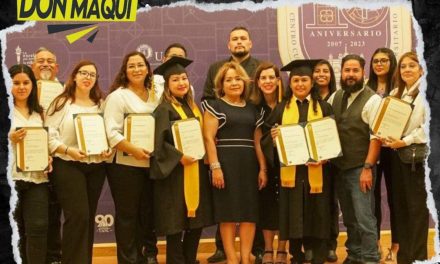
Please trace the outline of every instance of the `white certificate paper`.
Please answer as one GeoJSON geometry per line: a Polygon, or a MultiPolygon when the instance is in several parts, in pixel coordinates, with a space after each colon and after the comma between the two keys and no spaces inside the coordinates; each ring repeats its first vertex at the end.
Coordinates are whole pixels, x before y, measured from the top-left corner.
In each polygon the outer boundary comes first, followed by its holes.
{"type": "Polygon", "coordinates": [[[382,100],[381,104],[378,110],[373,123],[373,134],[383,138],[391,137],[395,139],[400,139],[408,122],[412,112],[412,105],[407,102],[391,96],[388,96],[382,100]]]}
{"type": "Polygon", "coordinates": [[[86,113],[82,114],[74,114],[74,122],[77,140],[80,150],[89,155],[99,155],[103,152],[108,150],[109,147],[105,130],[104,120],[101,114],[95,113],[86,113]]]}
{"type": "Polygon", "coordinates": [[[282,166],[290,166],[304,164],[308,161],[310,157],[309,153],[306,139],[303,127],[299,124],[294,124],[290,125],[286,125],[278,126],[279,134],[276,140],[277,149],[279,158],[282,166]]]}
{"type": "Polygon", "coordinates": [[[191,118],[183,120],[177,121],[172,124],[172,131],[175,147],[184,154],[194,158],[198,160],[203,159],[205,154],[205,150],[203,138],[200,123],[196,118],[191,118]]]}
{"type": "Polygon", "coordinates": [[[47,109],[55,98],[64,91],[64,87],[63,86],[60,82],[54,81],[43,80],[39,80],[37,83],[38,99],[40,104],[46,112],[47,109]]]}
{"type": "Polygon", "coordinates": [[[127,141],[138,147],[142,148],[146,150],[150,153],[154,151],[154,140],[155,122],[154,117],[150,114],[128,114],[124,121],[124,135],[127,141]]]}
{"type": "Polygon", "coordinates": [[[17,143],[16,159],[17,171],[27,172],[38,171],[45,171],[48,167],[48,158],[49,154],[48,145],[48,131],[46,127],[25,127],[26,135],[23,140],[17,143]]]}
{"type": "Polygon", "coordinates": [[[326,117],[321,119],[310,121],[305,125],[305,129],[310,157],[311,161],[318,161],[331,159],[342,155],[342,151],[338,132],[336,123],[334,119],[330,117],[326,117]]]}

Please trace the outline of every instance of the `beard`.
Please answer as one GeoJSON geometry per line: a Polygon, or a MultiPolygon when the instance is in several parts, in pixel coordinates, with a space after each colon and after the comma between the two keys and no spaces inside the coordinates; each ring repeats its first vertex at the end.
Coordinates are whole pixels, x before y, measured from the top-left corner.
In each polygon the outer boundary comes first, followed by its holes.
{"type": "Polygon", "coordinates": [[[52,72],[48,70],[43,70],[41,71],[40,72],[40,78],[43,80],[50,80],[50,79],[52,76],[52,72]]]}
{"type": "Polygon", "coordinates": [[[358,81],[357,81],[353,84],[348,84],[347,81],[349,80],[353,80],[355,79],[351,78],[344,80],[343,81],[341,77],[341,88],[346,92],[350,93],[356,92],[362,89],[364,85],[364,78],[363,78],[358,81]]]}
{"type": "Polygon", "coordinates": [[[232,52],[232,55],[238,58],[242,58],[248,55],[249,53],[249,51],[236,51],[232,52]]]}

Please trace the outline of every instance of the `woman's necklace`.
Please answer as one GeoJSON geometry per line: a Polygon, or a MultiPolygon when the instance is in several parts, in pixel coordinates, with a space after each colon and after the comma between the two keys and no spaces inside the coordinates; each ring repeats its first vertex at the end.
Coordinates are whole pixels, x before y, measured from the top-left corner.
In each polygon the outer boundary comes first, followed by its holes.
{"type": "Polygon", "coordinates": [[[235,106],[241,107],[245,106],[245,102],[244,100],[240,98],[240,101],[238,102],[233,102],[224,96],[220,98],[228,104],[235,106]]]}

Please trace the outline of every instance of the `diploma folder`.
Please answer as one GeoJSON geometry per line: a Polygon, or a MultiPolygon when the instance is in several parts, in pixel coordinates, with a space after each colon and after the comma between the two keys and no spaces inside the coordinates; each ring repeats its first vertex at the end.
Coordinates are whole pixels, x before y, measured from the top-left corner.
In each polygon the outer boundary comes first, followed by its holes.
{"type": "Polygon", "coordinates": [[[48,127],[17,127],[16,130],[23,128],[25,129],[27,133],[23,140],[22,140],[17,143],[16,160],[16,166],[17,172],[31,172],[44,171],[48,170],[49,165],[48,158],[49,160],[48,137],[48,127]]]}
{"type": "MultiPolygon", "coordinates": [[[[152,114],[140,113],[130,113],[124,115],[124,135],[125,139],[136,146],[144,149],[150,152],[151,156],[154,150],[155,126],[155,120],[152,114]]],[[[123,155],[126,156],[130,156],[129,154],[124,152],[123,155]]]]}
{"type": "Polygon", "coordinates": [[[74,124],[77,140],[80,150],[89,155],[100,155],[103,151],[107,151],[109,147],[105,130],[105,126],[103,117],[103,113],[80,113],[73,115],[74,124]]]}
{"type": "Polygon", "coordinates": [[[64,91],[64,87],[60,82],[56,81],[43,80],[39,80],[38,82],[37,80],[37,93],[38,101],[45,111],[47,110],[53,100],[64,91]]]}
{"type": "Polygon", "coordinates": [[[308,162],[317,162],[322,160],[326,160],[342,156],[342,150],[336,123],[333,117],[329,116],[321,119],[295,124],[283,125],[276,127],[280,130],[276,142],[277,150],[281,166],[287,166],[302,165],[308,162]]]}
{"type": "Polygon", "coordinates": [[[173,138],[175,145],[176,149],[177,149],[184,154],[194,158],[198,160],[203,159],[205,154],[205,150],[202,132],[199,120],[196,118],[187,118],[189,119],[180,120],[172,122],[172,130],[173,138]]]}

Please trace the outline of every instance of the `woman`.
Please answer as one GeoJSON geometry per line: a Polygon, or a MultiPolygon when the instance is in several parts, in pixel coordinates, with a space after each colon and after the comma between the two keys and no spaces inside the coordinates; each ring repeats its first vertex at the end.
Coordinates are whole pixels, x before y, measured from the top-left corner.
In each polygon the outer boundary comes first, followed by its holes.
{"type": "Polygon", "coordinates": [[[429,217],[426,202],[427,195],[424,182],[425,174],[423,162],[412,164],[403,163],[398,154],[400,148],[407,146],[415,146],[417,144],[427,144],[426,135],[423,128],[425,120],[425,106],[419,89],[420,81],[423,71],[415,52],[407,52],[402,55],[397,65],[397,70],[395,74],[395,83],[397,88],[391,91],[391,96],[401,99],[414,105],[412,113],[402,137],[398,139],[389,138],[384,141],[385,145],[396,151],[391,151],[392,191],[392,196],[395,213],[399,245],[397,256],[397,263],[412,263],[418,260],[423,260],[427,259],[427,247],[428,227],[429,217]]]}
{"type": "MultiPolygon", "coordinates": [[[[294,166],[293,169],[283,169],[293,167],[283,167],[280,171],[281,184],[280,197],[280,216],[279,227],[281,240],[289,240],[291,253],[293,257],[292,261],[296,263],[303,263],[304,255],[301,250],[305,239],[309,240],[309,245],[313,253],[312,263],[324,263],[328,253],[326,245],[330,230],[330,190],[328,168],[325,161],[294,166]],[[322,168],[322,174],[315,171],[322,168]]],[[[267,162],[271,165],[278,163],[272,146],[278,133],[277,125],[295,124],[325,117],[332,114],[331,106],[320,98],[317,87],[313,84],[313,61],[303,60],[292,61],[280,70],[290,70],[289,79],[289,89],[286,94],[286,99],[277,105],[264,125],[273,129],[263,136],[262,144],[267,162]]]]}
{"type": "MultiPolygon", "coordinates": [[[[278,232],[279,228],[279,208],[278,204],[279,182],[279,167],[277,163],[274,167],[268,166],[267,176],[268,176],[267,186],[260,191],[259,196],[259,225],[263,230],[263,234],[265,245],[265,251],[263,257],[263,263],[286,263],[287,256],[286,247],[286,240],[279,240],[276,252],[276,258],[274,258],[274,251],[273,247],[274,237],[278,232]]],[[[261,62],[256,71],[254,82],[259,89],[254,89],[255,93],[250,100],[257,106],[258,110],[266,120],[272,111],[281,100],[283,93],[282,83],[280,77],[280,72],[277,66],[269,62],[261,62]]],[[[269,131],[271,128],[262,126],[262,132],[263,134],[269,131]]]]}
{"type": "Polygon", "coordinates": [[[135,51],[126,55],[111,87],[111,91],[106,100],[104,115],[107,135],[110,146],[117,149],[115,156],[111,158],[111,163],[107,164],[108,180],[115,206],[115,231],[117,246],[117,253],[118,263],[139,263],[142,258],[140,241],[146,229],[151,233],[152,225],[140,222],[140,220],[147,221],[146,217],[140,214],[144,213],[151,218],[153,207],[152,184],[149,171],[150,157],[150,151],[135,145],[127,140],[124,135],[124,121],[126,114],[152,114],[158,104],[158,100],[151,87],[152,79],[152,73],[150,65],[143,53],[135,51]]]}
{"type": "MultiPolygon", "coordinates": [[[[377,176],[374,189],[375,201],[375,216],[377,220],[378,244],[379,250],[382,254],[382,250],[380,242],[380,234],[382,218],[381,201],[381,196],[382,176],[384,177],[387,194],[387,199],[389,207],[391,232],[391,247],[385,259],[387,261],[395,261],[395,257],[399,248],[397,237],[398,237],[396,226],[396,218],[394,212],[394,208],[392,200],[392,182],[390,160],[391,149],[387,147],[381,147],[380,156],[377,166],[377,176]]],[[[371,57],[370,66],[370,73],[367,85],[382,97],[388,96],[393,87],[393,77],[397,63],[396,58],[393,51],[387,48],[377,48],[371,57]]]]}
{"type": "Polygon", "coordinates": [[[255,230],[255,224],[258,220],[258,190],[264,187],[267,181],[265,161],[259,143],[262,131],[258,128],[263,118],[258,118],[257,110],[254,105],[246,102],[248,75],[238,63],[230,62],[224,64],[219,70],[215,79],[215,86],[217,90],[217,99],[209,102],[204,100],[204,136],[212,178],[215,222],[220,223],[220,231],[228,263],[233,264],[239,263],[234,249],[236,226],[237,222],[239,226],[241,264],[250,263],[250,256],[255,230]]]}
{"type": "Polygon", "coordinates": [[[62,246],[62,263],[92,263],[92,257],[95,217],[98,202],[105,177],[105,167],[103,162],[111,154],[110,150],[104,151],[99,155],[88,155],[81,150],[78,143],[73,120],[75,114],[86,113],[102,113],[102,94],[98,82],[98,74],[96,64],[90,61],[84,60],[76,64],[66,83],[64,92],[57,97],[48,108],[45,123],[49,128],[50,133],[49,142],[49,151],[54,154],[52,181],[64,215],[62,246]]]}
{"type": "Polygon", "coordinates": [[[18,196],[18,202],[14,214],[19,229],[20,241],[19,245],[20,253],[23,263],[27,263],[46,264],[48,217],[48,177],[46,173],[41,171],[35,172],[26,172],[18,171],[15,158],[17,150],[17,144],[23,140],[26,136],[26,131],[23,127],[43,127],[43,108],[38,104],[37,93],[37,83],[31,68],[23,64],[13,66],[9,69],[9,73],[12,80],[12,87],[11,91],[14,101],[13,117],[9,134],[9,138],[12,142],[13,150],[12,178],[15,182],[15,186],[18,196]]]}
{"type": "Polygon", "coordinates": [[[155,69],[155,73],[163,75],[165,81],[162,99],[155,112],[156,125],[155,130],[155,154],[150,175],[154,180],[154,201],[155,231],[161,235],[166,235],[166,264],[178,264],[182,263],[195,264],[199,241],[203,227],[213,224],[211,208],[212,200],[207,168],[202,159],[198,160],[182,153],[176,148],[171,127],[175,121],[183,120],[189,118],[197,118],[202,122],[202,116],[194,101],[185,67],[192,62],[184,58],[174,57],[155,69]],[[187,190],[198,193],[197,203],[193,205],[189,200],[187,190]],[[194,166],[195,172],[187,171],[194,166]],[[190,184],[198,186],[198,188],[193,189],[190,184]]]}
{"type": "MultiPolygon", "coordinates": [[[[327,101],[330,97],[336,90],[336,80],[335,76],[334,71],[330,63],[326,60],[319,60],[314,67],[313,75],[313,79],[315,83],[319,89],[319,93],[320,97],[323,101],[327,101]]],[[[338,201],[336,195],[336,191],[335,178],[331,176],[334,174],[330,172],[330,207],[331,213],[330,234],[330,238],[327,242],[328,253],[327,258],[327,262],[336,262],[338,258],[336,254],[337,240],[339,233],[339,208],[338,201]]],[[[306,240],[305,249],[306,247],[305,256],[306,261],[313,259],[313,252],[309,248],[306,240]]],[[[331,164],[328,165],[332,171],[331,164]]]]}

